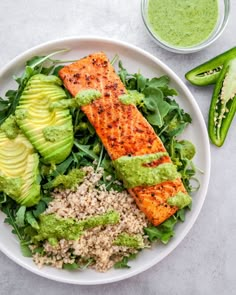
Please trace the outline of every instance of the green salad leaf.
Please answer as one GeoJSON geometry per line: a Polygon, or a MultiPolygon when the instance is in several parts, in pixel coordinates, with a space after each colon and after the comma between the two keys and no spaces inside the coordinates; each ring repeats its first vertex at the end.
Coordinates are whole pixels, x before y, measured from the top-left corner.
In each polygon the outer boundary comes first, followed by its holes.
{"type": "Polygon", "coordinates": [[[156,226],[151,226],[144,228],[144,232],[148,235],[149,240],[152,242],[156,240],[160,240],[162,243],[167,244],[172,236],[174,236],[174,227],[178,220],[177,219],[175,216],[172,216],[160,225],[155,227],[156,226]]]}
{"type": "Polygon", "coordinates": [[[83,270],[87,268],[87,267],[93,263],[94,263],[94,259],[92,258],[83,258],[81,259],[79,260],[81,261],[70,263],[64,263],[63,265],[63,269],[70,270],[70,271],[77,270],[83,270]]]}
{"type": "Polygon", "coordinates": [[[2,204],[6,203],[7,199],[7,195],[3,192],[0,192],[0,207],[1,209],[1,204],[2,204]]]}
{"type": "Polygon", "coordinates": [[[164,118],[168,113],[170,111],[171,107],[165,100],[164,102],[164,96],[162,91],[158,88],[150,87],[145,88],[143,92],[145,96],[144,100],[144,104],[146,108],[147,113],[148,111],[147,119],[149,123],[155,126],[162,127],[164,123],[164,118]]]}
{"type": "Polygon", "coordinates": [[[130,266],[128,264],[129,261],[135,259],[137,256],[137,254],[135,253],[131,254],[129,256],[125,256],[119,261],[114,264],[114,268],[116,269],[125,268],[130,268],[130,266]]]}
{"type": "Polygon", "coordinates": [[[36,207],[32,212],[34,217],[37,219],[40,215],[41,214],[46,210],[47,206],[45,202],[41,200],[40,200],[38,204],[37,203],[36,207]]]}
{"type": "Polygon", "coordinates": [[[32,257],[32,252],[29,247],[29,242],[21,241],[20,243],[20,247],[22,255],[25,257],[32,257]]]}
{"type": "Polygon", "coordinates": [[[25,216],[26,208],[25,206],[21,206],[17,212],[16,211],[16,216],[15,221],[17,226],[20,227],[24,227],[25,223],[25,216]]]}
{"type": "Polygon", "coordinates": [[[151,225],[145,228],[144,229],[145,235],[146,233],[148,237],[151,242],[158,240],[162,242],[163,244],[167,244],[170,240],[175,234],[174,229],[178,221],[184,222],[185,220],[185,216],[186,210],[184,209],[180,209],[182,210],[179,210],[172,216],[164,222],[158,226],[155,226],[151,225]]]}
{"type": "Polygon", "coordinates": [[[63,265],[63,269],[70,270],[76,270],[80,268],[80,265],[78,263],[74,262],[75,263],[64,263],[63,265]]]}

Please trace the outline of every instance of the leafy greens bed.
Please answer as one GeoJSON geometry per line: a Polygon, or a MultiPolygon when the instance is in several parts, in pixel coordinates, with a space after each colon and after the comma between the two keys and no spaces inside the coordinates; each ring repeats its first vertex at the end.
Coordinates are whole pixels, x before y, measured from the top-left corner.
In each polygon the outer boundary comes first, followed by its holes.
{"type": "MultiPolygon", "coordinates": [[[[117,181],[117,177],[111,161],[108,155],[94,129],[82,111],[76,108],[72,108],[71,113],[73,120],[74,143],[71,154],[61,163],[57,165],[46,165],[40,160],[41,196],[41,200],[33,207],[27,208],[18,204],[3,192],[0,192],[0,210],[6,214],[5,224],[7,223],[13,228],[12,231],[18,237],[23,255],[30,257],[34,253],[42,251],[41,247],[36,247],[33,251],[28,247],[32,242],[32,235],[38,227],[38,218],[46,209],[52,198],[49,194],[54,187],[54,180],[59,175],[68,175],[72,169],[87,166],[93,166],[96,172],[100,166],[104,169],[104,174],[100,184],[105,184],[107,190],[123,191],[124,187],[117,181]],[[107,175],[111,176],[108,181],[107,175]]],[[[197,189],[199,185],[197,180],[194,176],[196,172],[192,159],[195,153],[195,148],[189,141],[177,139],[191,121],[191,117],[182,109],[172,97],[178,94],[176,90],[169,87],[169,80],[168,76],[155,77],[151,79],[143,76],[139,73],[131,74],[124,68],[120,60],[118,63],[118,73],[121,79],[128,91],[134,91],[143,95],[141,100],[137,100],[136,104],[139,110],[152,126],[163,142],[173,162],[177,167],[187,192],[190,193],[197,189]],[[192,186],[192,181],[196,181],[197,187],[192,186]]],[[[17,106],[21,95],[27,83],[31,77],[37,74],[53,75],[58,76],[58,72],[63,66],[64,61],[52,59],[53,55],[58,53],[58,51],[47,56],[37,56],[27,61],[25,69],[21,77],[13,77],[18,84],[18,90],[8,90],[4,98],[0,98],[0,125],[11,115],[14,115],[17,106]]],[[[151,242],[158,240],[166,244],[174,234],[174,227],[179,221],[183,222],[185,219],[185,211],[191,208],[189,207],[177,211],[175,215],[171,217],[159,226],[148,226],[144,230],[151,242]]],[[[115,265],[116,268],[128,267],[128,260],[134,258],[132,254],[130,257],[126,257],[115,265]]],[[[64,266],[71,269],[79,267],[74,265],[64,266]]],[[[68,98],[71,98],[69,93],[66,91],[68,98]]],[[[112,62],[117,62],[115,58],[112,62]]],[[[86,265],[90,265],[88,260],[86,265]]]]}

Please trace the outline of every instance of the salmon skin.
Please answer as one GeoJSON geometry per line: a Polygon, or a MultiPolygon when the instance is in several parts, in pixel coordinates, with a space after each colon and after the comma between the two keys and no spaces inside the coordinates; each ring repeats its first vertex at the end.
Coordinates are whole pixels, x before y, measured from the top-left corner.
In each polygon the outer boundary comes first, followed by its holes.
{"type": "MultiPolygon", "coordinates": [[[[64,84],[73,97],[77,95],[79,91],[89,89],[95,89],[101,92],[101,98],[95,100],[89,104],[81,107],[82,111],[84,112],[95,129],[103,144],[112,160],[115,160],[123,156],[138,156],[162,152],[166,152],[165,147],[151,126],[138,110],[136,106],[131,104],[127,105],[120,102],[119,96],[128,92],[106,56],[103,52],[98,52],[90,55],[61,69],[58,73],[64,84]]],[[[167,181],[151,186],[140,186],[128,189],[129,193],[133,196],[138,206],[144,213],[153,225],[159,225],[176,212],[178,207],[169,205],[166,200],[180,192],[187,193],[180,178],[171,181],[167,181]]],[[[171,163],[170,156],[164,156],[161,162],[171,163]]]]}

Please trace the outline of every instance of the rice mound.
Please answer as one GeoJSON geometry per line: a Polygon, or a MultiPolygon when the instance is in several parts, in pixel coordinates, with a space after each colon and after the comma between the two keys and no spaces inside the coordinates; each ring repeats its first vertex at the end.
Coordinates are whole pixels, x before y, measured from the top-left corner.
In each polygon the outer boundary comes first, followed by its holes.
{"type": "Polygon", "coordinates": [[[143,213],[137,207],[134,200],[126,191],[118,192],[113,190],[107,191],[104,185],[99,185],[99,181],[103,175],[103,169],[99,169],[96,173],[92,167],[83,167],[82,169],[86,174],[83,183],[77,187],[75,191],[57,189],[52,193],[53,199],[49,204],[48,208],[44,214],[51,214],[53,213],[62,218],[73,218],[79,221],[90,217],[100,215],[112,210],[118,211],[120,216],[120,222],[114,225],[99,226],[85,231],[83,235],[77,240],[60,240],[56,246],[53,246],[46,241],[43,245],[44,250],[43,254],[37,253],[32,256],[34,261],[40,268],[44,265],[50,265],[58,268],[62,268],[64,264],[80,263],[86,259],[90,259],[89,266],[100,272],[104,272],[111,268],[115,263],[119,261],[125,256],[138,252],[138,250],[124,246],[117,246],[112,244],[114,240],[120,233],[135,234],[141,234],[144,239],[144,243],[145,247],[149,247],[149,243],[142,229],[148,225],[148,221],[143,213]]]}

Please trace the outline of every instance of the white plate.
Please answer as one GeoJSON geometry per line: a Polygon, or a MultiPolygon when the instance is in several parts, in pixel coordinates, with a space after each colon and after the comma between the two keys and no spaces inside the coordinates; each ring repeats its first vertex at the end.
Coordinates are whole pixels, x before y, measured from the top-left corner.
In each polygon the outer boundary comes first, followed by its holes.
{"type": "Polygon", "coordinates": [[[18,242],[15,236],[11,233],[11,229],[8,225],[4,224],[4,214],[0,213],[0,249],[4,253],[11,259],[23,267],[41,276],[58,281],[74,284],[94,285],[108,283],[122,280],[135,275],[153,266],[167,256],[185,237],[195,222],[203,204],[206,194],[209,180],[210,170],[210,150],[207,132],[201,112],[194,98],[188,89],[176,74],[161,61],[144,51],[127,43],[106,39],[87,37],[70,38],[52,41],[33,48],[29,50],[17,57],[6,66],[0,73],[0,95],[4,95],[5,91],[17,87],[11,76],[21,73],[24,67],[25,61],[36,55],[45,55],[56,50],[64,48],[70,48],[71,52],[56,57],[64,59],[78,59],[91,53],[102,50],[111,58],[118,54],[124,65],[131,73],[139,71],[145,76],[152,77],[167,74],[171,79],[171,85],[178,90],[179,96],[177,100],[181,106],[192,116],[193,122],[187,129],[184,134],[184,138],[191,140],[196,145],[197,154],[195,158],[196,165],[204,171],[204,174],[199,174],[198,177],[201,183],[201,187],[195,195],[191,212],[187,212],[186,221],[176,226],[176,236],[166,245],[158,245],[158,247],[153,246],[151,250],[147,249],[141,252],[137,259],[130,262],[131,269],[113,269],[105,273],[99,273],[92,270],[78,271],[73,272],[46,267],[39,269],[33,262],[31,258],[26,258],[22,256],[18,242]]]}

